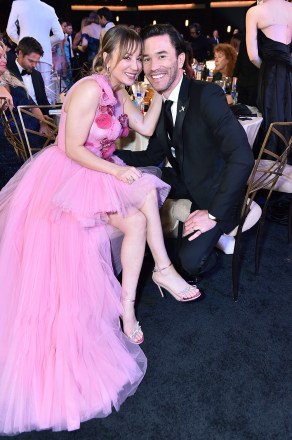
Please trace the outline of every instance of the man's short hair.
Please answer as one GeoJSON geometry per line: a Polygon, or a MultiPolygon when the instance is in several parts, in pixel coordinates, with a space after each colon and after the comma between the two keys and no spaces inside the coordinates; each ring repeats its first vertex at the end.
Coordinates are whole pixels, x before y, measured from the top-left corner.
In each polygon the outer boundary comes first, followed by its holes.
{"type": "Polygon", "coordinates": [[[157,36],[168,35],[171,41],[172,46],[175,48],[177,56],[185,52],[185,46],[183,38],[180,34],[175,27],[169,24],[157,24],[155,25],[149,25],[142,29],[141,33],[141,37],[143,41],[151,37],[157,36]]]}
{"type": "Polygon", "coordinates": [[[106,20],[110,22],[112,21],[112,12],[106,7],[104,7],[97,10],[97,15],[100,17],[105,17],[106,20]]]}
{"type": "Polygon", "coordinates": [[[195,29],[197,35],[200,35],[201,33],[201,25],[198,23],[192,23],[189,27],[190,31],[192,28],[195,29]]]}
{"type": "Polygon", "coordinates": [[[42,47],[41,45],[35,38],[31,37],[23,37],[19,42],[15,50],[16,50],[17,55],[20,50],[22,52],[24,56],[32,53],[36,53],[40,55],[41,56],[43,56],[44,52],[42,47]]]}

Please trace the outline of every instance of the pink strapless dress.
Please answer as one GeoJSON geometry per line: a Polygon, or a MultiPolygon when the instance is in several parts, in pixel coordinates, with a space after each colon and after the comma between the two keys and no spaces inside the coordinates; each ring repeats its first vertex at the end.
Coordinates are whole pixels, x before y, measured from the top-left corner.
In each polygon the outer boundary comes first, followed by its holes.
{"type": "MultiPolygon", "coordinates": [[[[109,213],[117,212],[124,216],[132,215],[141,207],[148,192],[156,187],[160,206],[169,192],[169,186],[153,175],[147,174],[131,185],[125,184],[110,175],[88,169],[69,159],[64,152],[64,140],[66,113],[62,110],[58,139],[56,144],[37,154],[33,161],[28,161],[0,192],[0,434],[14,434],[26,431],[47,429],[60,430],[74,430],[79,428],[81,422],[96,417],[105,417],[135,391],[146,371],[146,359],[140,347],[130,343],[121,331],[119,321],[121,288],[113,272],[111,237],[113,230],[107,223],[109,213]]],[[[100,103],[85,146],[95,154],[118,164],[124,163],[113,154],[113,141],[126,132],[126,119],[118,105],[107,80],[102,75],[92,75],[100,89],[100,103]]]]}

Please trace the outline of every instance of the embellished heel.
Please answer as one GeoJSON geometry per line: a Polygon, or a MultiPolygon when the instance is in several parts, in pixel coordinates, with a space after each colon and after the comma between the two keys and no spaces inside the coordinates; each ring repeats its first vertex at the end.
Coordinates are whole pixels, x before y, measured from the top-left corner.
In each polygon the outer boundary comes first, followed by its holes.
{"type": "MultiPolygon", "coordinates": [[[[130,335],[128,335],[123,331],[125,335],[129,340],[130,342],[134,344],[139,345],[144,341],[144,336],[141,327],[138,320],[136,323],[132,332],[130,335]],[[138,337],[139,332],[141,332],[142,333],[142,337],[140,339],[136,340],[134,339],[138,337]]],[[[135,300],[130,299],[123,297],[122,296],[121,301],[135,303],[135,300]]],[[[123,320],[122,316],[121,319],[123,320]]]]}
{"type": "Polygon", "coordinates": [[[187,285],[184,289],[179,292],[175,292],[168,286],[160,282],[160,283],[156,280],[155,279],[155,273],[159,273],[172,266],[172,262],[169,265],[161,269],[159,269],[155,267],[153,271],[152,279],[153,281],[157,286],[160,292],[162,297],[164,297],[163,293],[162,288],[164,289],[178,301],[183,302],[189,302],[198,299],[201,295],[201,293],[195,284],[194,286],[187,284],[187,285]],[[193,295],[191,297],[185,295],[189,293],[193,295]]]}

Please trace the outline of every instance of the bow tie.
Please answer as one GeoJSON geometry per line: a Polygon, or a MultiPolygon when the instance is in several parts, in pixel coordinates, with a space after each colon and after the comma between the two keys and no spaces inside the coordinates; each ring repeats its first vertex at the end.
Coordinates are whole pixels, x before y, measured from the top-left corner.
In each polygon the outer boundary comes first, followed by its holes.
{"type": "Polygon", "coordinates": [[[31,73],[24,69],[23,69],[21,73],[21,76],[27,75],[31,75],[31,73]]]}

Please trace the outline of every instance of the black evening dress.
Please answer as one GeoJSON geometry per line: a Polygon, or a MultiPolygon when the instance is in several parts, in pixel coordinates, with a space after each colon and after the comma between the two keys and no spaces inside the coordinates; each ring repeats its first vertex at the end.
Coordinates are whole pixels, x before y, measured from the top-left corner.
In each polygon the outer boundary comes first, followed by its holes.
{"type": "MultiPolygon", "coordinates": [[[[283,122],[292,121],[292,59],[291,54],[292,44],[286,44],[270,39],[260,30],[258,30],[258,41],[259,55],[262,60],[259,75],[258,100],[258,107],[263,116],[263,122],[259,131],[255,153],[259,150],[271,122],[283,122]]],[[[268,146],[273,152],[280,153],[283,146],[277,143],[276,139],[272,139],[268,146]]],[[[290,162],[292,161],[292,157],[290,156],[290,162]]]]}

